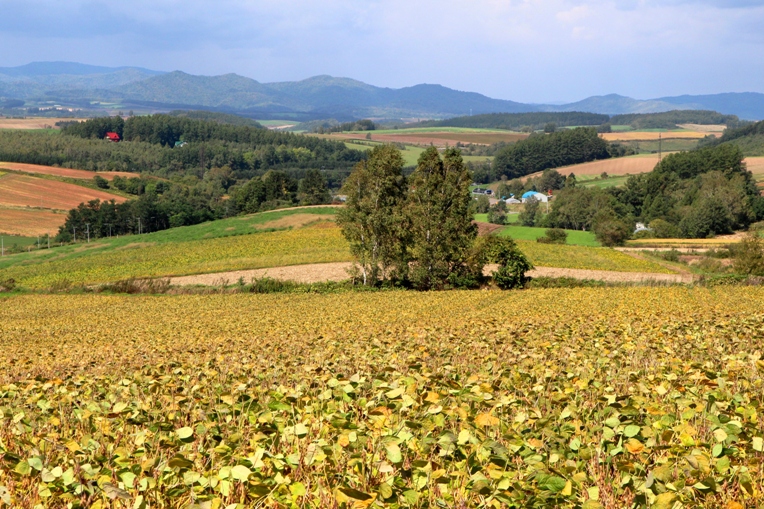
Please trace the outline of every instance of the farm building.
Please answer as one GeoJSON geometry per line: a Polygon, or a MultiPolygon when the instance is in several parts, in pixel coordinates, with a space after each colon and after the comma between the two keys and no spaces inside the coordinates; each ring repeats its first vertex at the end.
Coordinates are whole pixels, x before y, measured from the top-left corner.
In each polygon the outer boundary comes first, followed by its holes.
{"type": "Polygon", "coordinates": [[[542,193],[534,191],[528,191],[522,195],[522,202],[525,203],[532,198],[542,202],[548,202],[550,197],[542,193]]]}
{"type": "Polygon", "coordinates": [[[522,203],[521,201],[517,199],[513,196],[504,200],[508,204],[518,204],[522,203]]]}
{"type": "Polygon", "coordinates": [[[113,142],[117,142],[121,141],[121,137],[117,133],[113,132],[107,132],[105,138],[106,139],[113,142]]]}

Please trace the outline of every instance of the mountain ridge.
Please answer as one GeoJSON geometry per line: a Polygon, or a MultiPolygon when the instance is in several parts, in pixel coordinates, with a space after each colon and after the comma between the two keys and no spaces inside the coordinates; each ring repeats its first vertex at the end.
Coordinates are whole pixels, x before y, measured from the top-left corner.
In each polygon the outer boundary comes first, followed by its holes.
{"type": "Polygon", "coordinates": [[[420,84],[396,89],[371,85],[355,79],[318,75],[299,81],[266,83],[233,73],[214,76],[198,76],[180,71],[164,72],[135,67],[107,67],[67,62],[34,62],[19,67],[0,67],[0,99],[16,99],[34,102],[63,100],[79,104],[94,102],[121,103],[126,109],[132,105],[149,107],[157,110],[180,107],[201,108],[259,116],[285,115],[310,119],[325,118],[354,119],[367,117],[380,118],[446,118],[473,114],[584,111],[611,115],[631,113],[651,113],[680,109],[708,109],[750,120],[764,119],[764,94],[754,92],[675,96],[641,100],[615,94],[592,96],[576,102],[561,104],[530,104],[493,98],[474,92],[456,90],[437,84],[420,84]]]}

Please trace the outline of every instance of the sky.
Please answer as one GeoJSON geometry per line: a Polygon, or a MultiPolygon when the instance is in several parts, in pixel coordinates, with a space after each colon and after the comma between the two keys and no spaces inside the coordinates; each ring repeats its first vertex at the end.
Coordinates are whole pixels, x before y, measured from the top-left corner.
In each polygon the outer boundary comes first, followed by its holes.
{"type": "Polygon", "coordinates": [[[513,101],[542,103],[575,101],[594,95],[616,93],[640,99],[687,94],[764,91],[764,0],[213,0],[133,0],[118,2],[79,0],[0,0],[0,67],[21,65],[35,61],[68,61],[107,66],[136,66],[164,71],[181,70],[192,74],[215,75],[233,72],[263,82],[298,80],[321,74],[353,78],[373,85],[399,88],[427,82],[513,101]]]}

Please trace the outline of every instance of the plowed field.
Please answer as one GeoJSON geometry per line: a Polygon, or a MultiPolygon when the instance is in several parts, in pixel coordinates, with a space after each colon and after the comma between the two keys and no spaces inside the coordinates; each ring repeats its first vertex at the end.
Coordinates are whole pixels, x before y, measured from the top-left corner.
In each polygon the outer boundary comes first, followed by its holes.
{"type": "Polygon", "coordinates": [[[111,181],[117,176],[129,178],[139,176],[134,173],[126,172],[96,172],[76,169],[72,169],[21,163],[11,163],[1,162],[0,169],[12,170],[35,174],[39,174],[71,178],[91,180],[97,175],[111,181]]]}
{"type": "Polygon", "coordinates": [[[4,118],[0,118],[0,129],[22,129],[26,130],[35,129],[56,129],[55,123],[63,120],[70,121],[77,120],[81,121],[87,119],[69,119],[47,118],[28,118],[24,119],[4,118]]]}
{"type": "Polygon", "coordinates": [[[76,207],[81,203],[96,199],[109,200],[113,199],[118,202],[125,202],[125,198],[101,191],[82,187],[74,184],[42,179],[24,175],[6,174],[0,178],[0,206],[21,207],[36,207],[49,209],[68,210],[76,207]]]}
{"type": "Polygon", "coordinates": [[[58,227],[65,222],[66,215],[62,213],[57,213],[49,210],[31,209],[12,209],[0,208],[0,233],[12,235],[32,236],[50,234],[52,235],[58,232],[58,227]]]}
{"type": "Polygon", "coordinates": [[[657,141],[660,137],[664,140],[673,139],[700,139],[710,134],[717,135],[718,133],[691,131],[660,132],[642,132],[638,131],[634,132],[628,131],[626,132],[621,132],[605,133],[601,135],[605,140],[612,141],[657,141]]]}

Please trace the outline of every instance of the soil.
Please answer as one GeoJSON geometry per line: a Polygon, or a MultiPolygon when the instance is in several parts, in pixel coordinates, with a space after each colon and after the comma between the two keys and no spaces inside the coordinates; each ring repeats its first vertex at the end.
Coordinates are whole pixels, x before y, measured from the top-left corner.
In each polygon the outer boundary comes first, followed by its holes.
{"type": "MultiPolygon", "coordinates": [[[[302,283],[311,283],[331,281],[340,281],[349,279],[348,271],[354,264],[346,262],[300,265],[261,269],[236,271],[176,277],[170,278],[170,284],[176,286],[198,285],[219,286],[235,283],[241,279],[247,284],[254,278],[261,278],[265,277],[302,283]]],[[[693,279],[692,274],[666,274],[610,271],[538,267],[527,274],[531,277],[539,277],[566,278],[597,280],[609,282],[646,282],[651,281],[667,283],[691,283],[693,279]]],[[[485,273],[491,273],[496,267],[488,266],[485,273]]]]}

